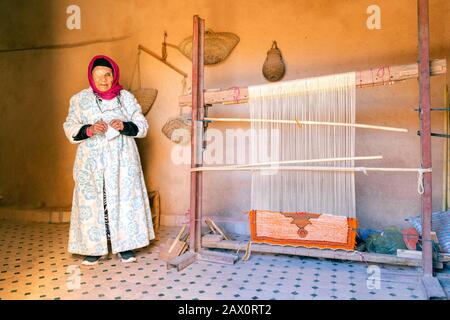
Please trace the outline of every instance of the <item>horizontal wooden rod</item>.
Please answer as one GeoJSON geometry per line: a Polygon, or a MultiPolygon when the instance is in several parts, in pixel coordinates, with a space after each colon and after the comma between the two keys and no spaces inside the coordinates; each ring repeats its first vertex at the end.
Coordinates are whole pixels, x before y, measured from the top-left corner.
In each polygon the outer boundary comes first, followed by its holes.
{"type": "MultiPolygon", "coordinates": [[[[326,162],[349,161],[372,160],[376,160],[383,159],[383,156],[362,156],[360,157],[348,157],[334,158],[312,159],[296,160],[284,161],[264,162],[258,163],[254,163],[239,165],[220,166],[212,167],[207,167],[193,168],[192,172],[193,171],[200,171],[196,169],[206,169],[210,168],[215,170],[213,171],[220,171],[220,169],[226,169],[224,170],[235,168],[245,168],[250,167],[270,165],[291,164],[309,163],[326,162]]],[[[207,169],[202,171],[208,171],[207,169]]]]}
{"type": "Polygon", "coordinates": [[[165,64],[186,78],[188,77],[187,73],[184,72],[172,64],[167,61],[167,60],[155,53],[149,49],[139,44],[138,49],[143,51],[152,56],[158,60],[165,64]]]}
{"type": "MultiPolygon", "coordinates": [[[[310,257],[314,257],[345,260],[364,262],[379,263],[397,265],[416,266],[414,267],[420,266],[421,262],[420,260],[413,258],[398,257],[395,255],[382,254],[365,252],[323,249],[285,246],[257,243],[252,243],[252,252],[265,253],[273,253],[294,255],[310,257]]],[[[227,240],[217,241],[210,241],[202,240],[202,246],[206,248],[216,248],[234,250],[232,251],[241,250],[245,251],[248,241],[227,240]]]]}
{"type": "Polygon", "coordinates": [[[243,167],[231,168],[217,167],[219,168],[211,167],[201,167],[191,168],[191,172],[198,171],[259,171],[263,170],[272,171],[282,170],[289,171],[319,171],[342,172],[361,172],[365,173],[369,171],[380,172],[431,172],[431,169],[411,168],[394,168],[372,167],[330,167],[308,166],[278,166],[272,167],[269,166],[265,167],[243,167]]]}
{"type": "Polygon", "coordinates": [[[265,119],[259,119],[237,118],[214,118],[206,117],[203,119],[207,121],[218,122],[248,122],[271,123],[289,124],[304,125],[317,125],[334,126],[349,127],[369,129],[389,131],[400,132],[408,132],[408,130],[403,128],[397,128],[391,127],[370,125],[364,124],[349,123],[327,122],[314,121],[294,120],[287,120],[265,119]]]}
{"type": "MultiPolygon", "coordinates": [[[[356,88],[365,88],[395,83],[414,78],[418,78],[418,66],[417,62],[412,64],[393,66],[383,66],[355,72],[356,88]]],[[[248,87],[232,87],[234,88],[222,89],[214,89],[206,90],[204,94],[205,104],[238,104],[247,103],[249,98],[248,91],[248,87]]],[[[446,59],[430,60],[431,66],[430,75],[435,76],[447,73],[446,63],[446,59]]],[[[181,95],[179,98],[179,105],[182,107],[190,107],[192,104],[192,100],[191,95],[181,95]]]]}

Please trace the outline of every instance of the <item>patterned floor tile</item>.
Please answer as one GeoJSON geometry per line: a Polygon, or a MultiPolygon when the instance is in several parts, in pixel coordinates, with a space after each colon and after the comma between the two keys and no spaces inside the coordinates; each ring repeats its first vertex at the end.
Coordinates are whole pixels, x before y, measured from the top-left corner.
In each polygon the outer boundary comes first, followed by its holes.
{"type": "MultiPolygon", "coordinates": [[[[251,258],[246,262],[240,260],[234,265],[228,265],[199,261],[179,272],[173,269],[167,270],[166,263],[159,259],[159,244],[177,233],[178,228],[162,228],[160,241],[152,243],[149,247],[137,250],[137,263],[123,264],[117,256],[111,254],[95,266],[86,267],[80,265],[83,257],[67,253],[68,224],[23,223],[0,221],[0,299],[39,299],[43,300],[64,299],[126,300],[133,299],[162,300],[193,299],[268,300],[272,299],[283,300],[344,300],[356,299],[363,300],[389,299],[394,300],[418,300],[424,298],[418,282],[413,280],[418,271],[411,268],[380,265],[381,277],[380,289],[369,289],[367,282],[367,265],[363,263],[356,263],[296,256],[252,253],[251,258]]],[[[247,237],[240,235],[241,241],[247,241],[247,237]]],[[[243,252],[238,254],[242,258],[243,252]]]]}

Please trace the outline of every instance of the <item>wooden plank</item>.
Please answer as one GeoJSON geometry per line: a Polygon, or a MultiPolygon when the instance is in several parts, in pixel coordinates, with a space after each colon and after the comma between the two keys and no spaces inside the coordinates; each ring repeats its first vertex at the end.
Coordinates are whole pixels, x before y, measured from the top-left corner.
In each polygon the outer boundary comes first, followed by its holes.
{"type": "Polygon", "coordinates": [[[209,218],[208,218],[204,220],[206,221],[205,222],[211,231],[215,234],[219,233],[215,230],[215,229],[212,223],[211,223],[209,218]]]}
{"type": "Polygon", "coordinates": [[[197,257],[197,254],[192,252],[187,252],[182,255],[179,256],[172,259],[167,262],[167,269],[176,268],[178,272],[179,271],[180,271],[187,267],[196,261],[197,257]]]}
{"type": "MultiPolygon", "coordinates": [[[[418,0],[417,4],[418,12],[418,33],[419,37],[418,42],[419,60],[418,67],[419,89],[419,107],[421,110],[420,117],[420,139],[421,163],[423,168],[432,168],[431,131],[431,108],[430,75],[431,71],[430,64],[430,45],[429,22],[429,7],[428,0],[418,0]]],[[[421,196],[422,204],[422,249],[423,253],[422,264],[423,273],[425,277],[431,277],[433,273],[432,241],[430,235],[432,222],[432,172],[423,174],[423,191],[421,196]]]]}
{"type": "Polygon", "coordinates": [[[214,221],[209,218],[206,218],[205,221],[207,224],[212,226],[213,230],[217,231],[219,234],[223,236],[225,240],[231,240],[231,237],[227,235],[227,233],[218,226],[214,221]]]}
{"type": "Polygon", "coordinates": [[[173,258],[183,253],[183,250],[186,244],[186,242],[180,240],[186,228],[186,225],[183,225],[181,229],[175,238],[176,239],[168,239],[166,243],[160,246],[160,251],[159,255],[160,259],[164,261],[168,261],[173,258]]]}
{"type": "MultiPolygon", "coordinates": [[[[357,88],[362,88],[380,85],[391,84],[409,79],[418,78],[418,63],[413,64],[382,67],[356,72],[356,78],[357,88]]],[[[204,95],[205,97],[205,104],[233,104],[248,103],[248,87],[237,87],[235,88],[221,89],[207,90],[204,95]]],[[[446,59],[431,60],[431,68],[430,72],[431,76],[441,75],[446,73],[446,59]]],[[[192,100],[191,95],[183,95],[179,97],[179,105],[182,107],[188,107],[192,106],[192,100]]]]}
{"type": "Polygon", "coordinates": [[[159,255],[159,259],[164,261],[168,261],[175,257],[179,256],[181,254],[186,243],[185,242],[177,241],[172,241],[170,238],[166,244],[164,244],[160,245],[159,249],[160,249],[159,255]]]}
{"type": "MultiPolygon", "coordinates": [[[[292,255],[322,258],[366,262],[417,267],[421,265],[421,261],[417,259],[399,257],[392,255],[363,252],[338,250],[318,249],[313,248],[295,247],[286,246],[281,250],[281,246],[272,245],[257,243],[252,243],[252,252],[267,253],[282,253],[292,255]]],[[[215,248],[235,250],[241,250],[245,251],[247,243],[233,240],[225,240],[217,242],[211,242],[203,240],[202,246],[206,248],[215,248]]]]}
{"type": "Polygon", "coordinates": [[[397,256],[399,257],[403,257],[417,259],[422,259],[422,253],[421,251],[413,250],[409,250],[397,249],[397,256]]]}
{"type": "Polygon", "coordinates": [[[447,300],[447,297],[438,279],[435,277],[425,275],[425,276],[422,277],[422,283],[425,294],[428,300],[447,300]]]}
{"type": "Polygon", "coordinates": [[[218,234],[207,234],[202,237],[202,241],[211,242],[216,242],[224,240],[224,237],[222,235],[218,234]]]}
{"type": "Polygon", "coordinates": [[[225,253],[221,252],[216,252],[209,250],[201,250],[199,253],[198,260],[213,262],[227,264],[232,265],[238,260],[238,256],[234,254],[225,253]]]}

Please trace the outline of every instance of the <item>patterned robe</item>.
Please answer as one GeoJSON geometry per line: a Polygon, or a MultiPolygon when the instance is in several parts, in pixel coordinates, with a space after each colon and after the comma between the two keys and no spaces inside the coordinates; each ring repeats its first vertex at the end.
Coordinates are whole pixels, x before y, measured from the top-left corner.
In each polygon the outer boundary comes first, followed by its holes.
{"type": "Polygon", "coordinates": [[[149,201],[135,138],[143,138],[147,135],[148,124],[135,97],[128,91],[122,90],[118,98],[107,104],[98,103],[92,89],[88,88],[74,95],[70,100],[69,113],[63,126],[66,136],[71,143],[78,145],[73,171],[73,176],[75,183],[72,206],[68,251],[75,254],[88,255],[104,255],[108,253],[103,200],[103,185],[105,187],[112,252],[115,253],[147,246],[150,240],[155,238],[152,221],[149,201]],[[93,124],[101,119],[108,123],[113,119],[119,119],[123,121],[131,121],[137,125],[139,131],[136,137],[120,135],[109,141],[105,135],[97,135],[81,141],[75,141],[73,138],[84,124],[93,124]]]}

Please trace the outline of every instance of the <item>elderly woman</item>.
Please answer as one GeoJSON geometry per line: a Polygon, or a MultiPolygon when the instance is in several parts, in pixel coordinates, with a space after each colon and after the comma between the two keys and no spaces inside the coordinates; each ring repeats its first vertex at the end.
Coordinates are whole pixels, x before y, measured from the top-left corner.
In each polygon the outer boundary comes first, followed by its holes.
{"type": "Polygon", "coordinates": [[[155,237],[153,227],[148,197],[135,138],[143,138],[147,135],[148,124],[135,97],[119,85],[119,68],[113,60],[106,56],[95,56],[91,61],[88,68],[88,76],[90,87],[74,95],[70,100],[69,113],[63,127],[69,142],[78,145],[73,171],[75,184],[73,196],[68,251],[74,254],[86,255],[83,265],[92,265],[97,263],[101,257],[108,254],[108,239],[113,254],[117,253],[123,262],[131,262],[136,261],[133,249],[144,247],[155,237]]]}

